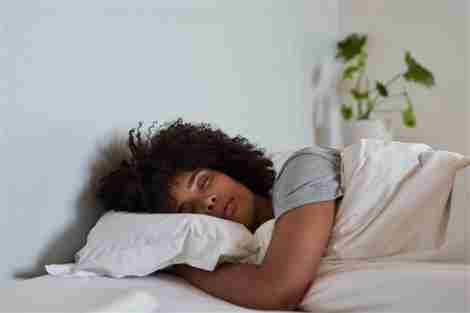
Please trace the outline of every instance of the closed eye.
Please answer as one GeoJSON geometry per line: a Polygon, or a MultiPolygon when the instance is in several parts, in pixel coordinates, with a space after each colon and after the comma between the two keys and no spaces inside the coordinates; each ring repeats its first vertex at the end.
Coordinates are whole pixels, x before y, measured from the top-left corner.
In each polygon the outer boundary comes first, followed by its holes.
{"type": "Polygon", "coordinates": [[[205,190],[209,187],[210,183],[210,179],[209,175],[205,174],[203,176],[202,174],[197,183],[199,191],[200,190],[205,190]]]}

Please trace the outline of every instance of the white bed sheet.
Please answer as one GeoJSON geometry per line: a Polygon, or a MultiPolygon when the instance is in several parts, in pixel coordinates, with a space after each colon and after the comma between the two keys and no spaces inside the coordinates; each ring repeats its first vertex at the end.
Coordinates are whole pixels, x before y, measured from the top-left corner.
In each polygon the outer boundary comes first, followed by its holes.
{"type": "Polygon", "coordinates": [[[47,275],[27,280],[15,282],[10,286],[0,289],[0,312],[121,312],[139,312],[143,313],[166,312],[267,312],[244,308],[214,297],[194,287],[182,279],[163,273],[145,277],[137,277],[116,279],[104,277],[62,277],[47,275]],[[146,308],[145,312],[142,308],[146,308]]]}
{"type": "Polygon", "coordinates": [[[470,265],[464,264],[452,264],[428,262],[380,262],[352,261],[323,263],[316,280],[305,296],[300,306],[302,310],[311,312],[332,313],[364,313],[419,312],[459,313],[470,312],[470,265]]]}

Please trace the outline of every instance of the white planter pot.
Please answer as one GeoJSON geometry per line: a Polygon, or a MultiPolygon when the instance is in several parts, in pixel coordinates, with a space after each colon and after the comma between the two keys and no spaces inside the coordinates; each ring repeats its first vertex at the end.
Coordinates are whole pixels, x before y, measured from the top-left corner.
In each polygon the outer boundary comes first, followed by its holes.
{"type": "Polygon", "coordinates": [[[345,122],[343,125],[343,132],[344,146],[347,146],[351,144],[357,143],[363,138],[378,139],[386,141],[393,141],[393,130],[391,126],[391,121],[387,119],[370,119],[368,120],[357,120],[345,122]]]}

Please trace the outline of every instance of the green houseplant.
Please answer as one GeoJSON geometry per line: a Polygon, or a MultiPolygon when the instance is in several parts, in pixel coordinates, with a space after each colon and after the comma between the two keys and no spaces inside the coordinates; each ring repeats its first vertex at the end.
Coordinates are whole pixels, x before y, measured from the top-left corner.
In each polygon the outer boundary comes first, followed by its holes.
{"type": "MultiPolygon", "coordinates": [[[[355,33],[351,33],[342,40],[338,42],[336,46],[337,50],[336,58],[341,60],[344,64],[344,69],[342,75],[341,83],[348,81],[354,86],[349,90],[350,100],[341,105],[341,112],[344,119],[349,120],[353,119],[360,120],[367,120],[371,118],[371,114],[375,111],[379,111],[378,107],[391,98],[400,97],[405,100],[406,106],[401,113],[403,124],[407,127],[416,127],[416,117],[413,109],[413,105],[406,87],[411,83],[417,84],[429,88],[434,86],[434,77],[432,73],[414,59],[409,51],[406,51],[404,60],[407,67],[406,71],[398,73],[389,80],[385,82],[376,80],[374,86],[371,86],[366,71],[367,54],[365,50],[368,37],[366,34],[355,33]],[[396,94],[390,94],[390,86],[400,80],[404,81],[403,92],[396,94]]],[[[399,111],[391,109],[385,111],[399,111]]]]}

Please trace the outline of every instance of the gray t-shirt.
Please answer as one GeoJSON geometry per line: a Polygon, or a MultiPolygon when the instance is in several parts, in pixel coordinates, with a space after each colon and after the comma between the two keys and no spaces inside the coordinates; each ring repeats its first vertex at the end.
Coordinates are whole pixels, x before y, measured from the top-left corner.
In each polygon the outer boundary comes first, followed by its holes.
{"type": "Polygon", "coordinates": [[[301,149],[293,153],[282,166],[277,174],[272,191],[272,199],[274,215],[276,219],[284,213],[291,209],[311,203],[336,199],[343,196],[340,179],[341,163],[340,151],[336,149],[322,146],[316,145],[301,149]]]}

